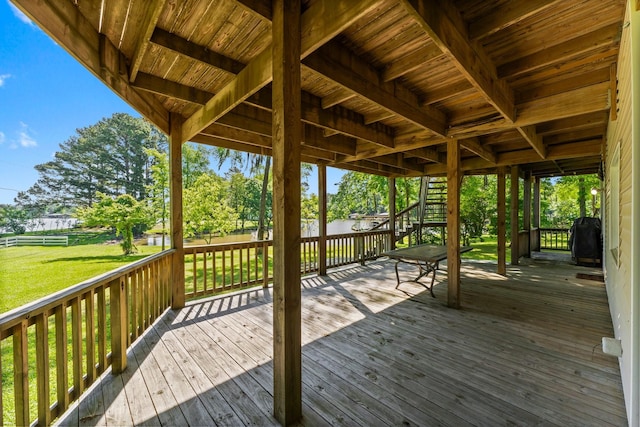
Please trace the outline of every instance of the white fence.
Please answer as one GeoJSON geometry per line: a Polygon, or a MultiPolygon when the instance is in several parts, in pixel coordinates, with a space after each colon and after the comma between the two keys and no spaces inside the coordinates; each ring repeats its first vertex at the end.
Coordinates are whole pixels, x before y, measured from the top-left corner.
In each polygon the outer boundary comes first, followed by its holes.
{"type": "Polygon", "coordinates": [[[14,236],[12,237],[0,238],[0,247],[25,246],[68,246],[68,236],[14,236]]]}

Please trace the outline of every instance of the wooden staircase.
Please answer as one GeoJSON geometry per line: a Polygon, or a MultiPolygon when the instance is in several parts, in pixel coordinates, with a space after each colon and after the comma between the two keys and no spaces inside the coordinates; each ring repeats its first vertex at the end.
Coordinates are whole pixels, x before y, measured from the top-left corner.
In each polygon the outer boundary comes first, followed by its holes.
{"type": "MultiPolygon", "coordinates": [[[[443,240],[444,239],[447,222],[447,189],[446,178],[439,178],[426,176],[421,179],[420,200],[397,213],[395,217],[396,227],[396,234],[395,238],[396,242],[402,240],[409,235],[409,245],[424,243],[427,229],[439,228],[443,240]]],[[[385,220],[376,226],[371,230],[388,228],[389,220],[385,220]]]]}

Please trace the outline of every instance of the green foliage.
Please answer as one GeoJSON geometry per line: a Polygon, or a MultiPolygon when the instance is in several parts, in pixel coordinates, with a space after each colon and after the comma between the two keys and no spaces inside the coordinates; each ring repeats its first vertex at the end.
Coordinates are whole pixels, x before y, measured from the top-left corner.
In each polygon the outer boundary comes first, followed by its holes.
{"type": "Polygon", "coordinates": [[[12,233],[17,235],[25,233],[27,224],[29,220],[29,214],[26,209],[9,205],[0,207],[0,227],[5,228],[12,233]]]}
{"type": "Polygon", "coordinates": [[[388,209],[388,181],[385,177],[356,172],[347,172],[342,178],[339,184],[338,191],[329,200],[327,213],[328,221],[332,221],[338,219],[347,219],[350,213],[371,214],[376,214],[388,209]]]}
{"type": "Polygon", "coordinates": [[[472,176],[465,176],[460,193],[460,211],[461,233],[465,245],[469,245],[470,238],[482,236],[490,222],[491,217],[496,215],[497,197],[497,181],[495,175],[486,175],[482,176],[474,175],[472,176]]]}
{"type": "Polygon", "coordinates": [[[185,233],[187,237],[202,235],[208,236],[204,239],[209,243],[215,234],[225,234],[233,230],[237,215],[229,205],[224,180],[212,173],[200,175],[192,185],[183,192],[183,214],[185,233]]]}
{"type": "Polygon", "coordinates": [[[151,184],[150,172],[149,168],[152,163],[145,149],[166,150],[167,141],[166,136],[144,119],[131,117],[129,114],[117,113],[112,116],[86,128],[77,129],[77,134],[60,144],[60,149],[54,155],[54,160],[34,166],[40,176],[37,181],[28,191],[19,193],[15,201],[22,206],[37,207],[42,211],[46,210],[60,212],[72,208],[89,206],[98,199],[97,192],[113,196],[124,193],[132,195],[136,200],[143,200],[147,194],[147,186],[151,184]]]}
{"type": "Polygon", "coordinates": [[[142,224],[148,224],[149,220],[149,213],[144,204],[137,201],[131,195],[125,194],[114,198],[98,192],[99,201],[90,207],[78,209],[78,216],[85,221],[87,226],[105,226],[114,227],[116,231],[116,235],[122,236],[123,240],[121,246],[125,255],[133,254],[137,249],[133,243],[133,229],[135,225],[142,224]]]}
{"type": "Polygon", "coordinates": [[[551,201],[547,211],[545,212],[546,220],[553,227],[570,227],[575,219],[581,217],[581,204],[583,204],[586,216],[593,216],[595,207],[597,217],[600,209],[600,196],[598,193],[594,199],[591,193],[591,189],[593,188],[599,191],[601,184],[597,175],[584,175],[580,176],[567,176],[556,179],[554,185],[554,193],[551,197],[551,201]]]}

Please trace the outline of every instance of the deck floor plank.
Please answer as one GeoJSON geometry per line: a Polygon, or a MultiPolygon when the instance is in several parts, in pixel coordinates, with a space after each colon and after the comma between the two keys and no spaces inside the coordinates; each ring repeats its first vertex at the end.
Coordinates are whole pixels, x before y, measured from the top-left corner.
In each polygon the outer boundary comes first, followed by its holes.
{"type": "MultiPolygon", "coordinates": [[[[597,345],[602,336],[613,336],[604,284],[576,277],[576,272],[598,273],[592,269],[541,261],[526,261],[508,270],[508,278],[495,274],[495,264],[463,262],[461,310],[446,308],[446,267],[438,275],[434,300],[423,286],[408,281],[396,289],[393,263],[383,261],[339,269],[324,277],[310,276],[302,280],[303,388],[303,425],[313,426],[548,425],[612,426],[627,425],[617,359],[604,356],[597,345]]],[[[82,418],[81,425],[149,424],[176,425],[278,425],[273,414],[272,301],[270,290],[258,289],[190,303],[185,309],[167,313],[132,346],[130,368],[120,377],[107,374],[66,420],[82,418]]],[[[402,273],[413,274],[407,266],[402,273]]]]}

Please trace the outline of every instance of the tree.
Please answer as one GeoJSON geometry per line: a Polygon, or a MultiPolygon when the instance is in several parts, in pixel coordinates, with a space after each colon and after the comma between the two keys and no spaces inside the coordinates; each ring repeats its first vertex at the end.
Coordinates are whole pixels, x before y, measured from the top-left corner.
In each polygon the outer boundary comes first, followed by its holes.
{"type": "Polygon", "coordinates": [[[5,205],[0,208],[0,227],[5,228],[10,232],[17,235],[26,233],[26,227],[30,217],[28,211],[22,208],[10,205],[5,205]]]}
{"type": "Polygon", "coordinates": [[[135,118],[127,114],[118,113],[86,128],[77,129],[76,134],[61,144],[52,161],[34,166],[40,175],[37,181],[28,191],[19,194],[15,201],[22,206],[43,206],[55,211],[62,211],[77,207],[91,206],[98,198],[97,192],[113,196],[125,193],[131,195],[138,200],[143,200],[146,196],[146,191],[151,179],[149,155],[145,152],[146,148],[166,151],[167,139],[158,129],[142,118],[135,118]]]}
{"type": "Polygon", "coordinates": [[[165,250],[165,235],[167,231],[166,223],[168,218],[169,192],[169,170],[168,157],[167,153],[159,151],[155,149],[147,149],[147,153],[152,160],[151,169],[151,184],[147,186],[148,202],[150,210],[151,219],[154,224],[161,223],[162,241],[162,250],[165,250]]]}
{"type": "Polygon", "coordinates": [[[349,172],[342,176],[337,193],[332,196],[329,202],[328,207],[327,217],[329,221],[347,218],[349,214],[355,212],[363,214],[376,214],[387,208],[388,202],[388,187],[387,178],[358,172],[349,172]]]}
{"type": "Polygon", "coordinates": [[[319,218],[319,204],[318,197],[313,192],[310,196],[303,195],[301,201],[301,216],[303,231],[307,232],[307,236],[311,228],[312,224],[319,218]]]}
{"type": "Polygon", "coordinates": [[[196,181],[202,175],[210,172],[210,162],[209,157],[211,153],[210,149],[204,145],[187,142],[182,147],[182,166],[183,188],[190,188],[196,181]]]}
{"type": "Polygon", "coordinates": [[[465,176],[460,192],[460,212],[461,234],[464,245],[470,245],[470,238],[481,237],[484,233],[493,218],[497,216],[496,208],[497,204],[497,181],[495,175],[486,175],[482,176],[465,176]]]}
{"type": "Polygon", "coordinates": [[[128,255],[136,252],[136,248],[133,242],[133,227],[139,224],[148,224],[149,220],[149,214],[144,204],[138,201],[130,195],[126,194],[120,195],[114,198],[102,193],[98,193],[99,201],[90,207],[83,208],[79,208],[77,212],[79,217],[84,220],[87,226],[107,226],[114,227],[117,236],[122,236],[123,240],[121,246],[125,255],[128,255]]]}
{"type": "Polygon", "coordinates": [[[183,198],[184,209],[183,214],[185,236],[190,237],[204,235],[207,243],[211,243],[212,237],[216,234],[225,234],[233,230],[237,215],[228,204],[228,200],[224,184],[221,178],[212,173],[200,175],[192,185],[184,191],[183,198]]]}

